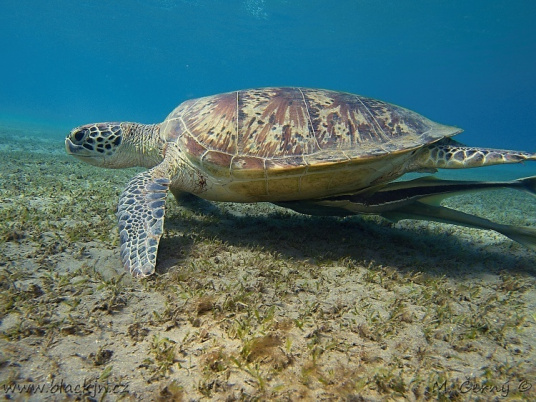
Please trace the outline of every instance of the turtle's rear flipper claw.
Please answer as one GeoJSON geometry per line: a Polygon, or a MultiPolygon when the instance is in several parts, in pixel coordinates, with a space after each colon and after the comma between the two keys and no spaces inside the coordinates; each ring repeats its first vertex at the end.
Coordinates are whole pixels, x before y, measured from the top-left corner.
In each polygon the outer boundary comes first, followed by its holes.
{"type": "Polygon", "coordinates": [[[117,214],[119,227],[121,251],[121,258],[124,268],[134,276],[147,276],[152,274],[155,270],[158,245],[163,232],[166,196],[170,183],[169,179],[155,176],[155,168],[137,175],[130,181],[120,197],[117,214]]]}

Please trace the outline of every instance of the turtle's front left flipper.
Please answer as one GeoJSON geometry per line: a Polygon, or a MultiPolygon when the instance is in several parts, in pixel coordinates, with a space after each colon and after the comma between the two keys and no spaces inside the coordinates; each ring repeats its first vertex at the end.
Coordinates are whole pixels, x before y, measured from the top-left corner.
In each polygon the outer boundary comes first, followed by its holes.
{"type": "Polygon", "coordinates": [[[150,170],[139,174],[130,181],[120,197],[118,208],[118,216],[121,250],[121,258],[124,268],[134,276],[147,276],[152,274],[155,270],[157,252],[159,241],[163,233],[166,197],[170,183],[169,179],[161,174],[161,170],[158,166],[150,170]]]}

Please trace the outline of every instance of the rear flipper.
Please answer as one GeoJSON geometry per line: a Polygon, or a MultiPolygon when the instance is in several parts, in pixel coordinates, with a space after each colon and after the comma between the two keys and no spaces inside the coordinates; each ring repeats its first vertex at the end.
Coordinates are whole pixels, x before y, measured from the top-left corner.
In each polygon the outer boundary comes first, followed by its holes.
{"type": "Polygon", "coordinates": [[[416,171],[441,168],[448,169],[469,168],[502,164],[521,163],[525,161],[536,160],[536,153],[510,150],[493,149],[489,148],[468,147],[450,138],[446,138],[421,149],[414,160],[409,167],[409,171],[416,171]]]}

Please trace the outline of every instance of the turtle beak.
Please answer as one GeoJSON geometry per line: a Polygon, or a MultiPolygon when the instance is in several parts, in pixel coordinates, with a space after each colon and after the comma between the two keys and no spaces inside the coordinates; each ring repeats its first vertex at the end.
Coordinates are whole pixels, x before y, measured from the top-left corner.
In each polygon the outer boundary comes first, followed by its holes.
{"type": "Polygon", "coordinates": [[[77,145],[73,143],[70,139],[71,138],[66,138],[65,143],[65,148],[67,153],[76,157],[95,157],[95,154],[91,151],[85,148],[81,145],[77,145]]]}
{"type": "Polygon", "coordinates": [[[86,163],[96,166],[101,167],[105,166],[106,161],[105,157],[97,154],[83,147],[84,146],[74,144],[69,138],[66,138],[65,143],[65,148],[67,153],[86,163]]]}
{"type": "Polygon", "coordinates": [[[73,144],[71,140],[68,138],[66,138],[65,143],[65,148],[67,153],[71,155],[76,155],[77,151],[78,150],[83,147],[73,144]]]}
{"type": "Polygon", "coordinates": [[[66,138],[65,143],[66,152],[71,155],[84,162],[92,165],[101,167],[105,164],[106,158],[103,156],[92,151],[87,149],[81,145],[77,145],[72,142],[70,138],[66,138]]]}

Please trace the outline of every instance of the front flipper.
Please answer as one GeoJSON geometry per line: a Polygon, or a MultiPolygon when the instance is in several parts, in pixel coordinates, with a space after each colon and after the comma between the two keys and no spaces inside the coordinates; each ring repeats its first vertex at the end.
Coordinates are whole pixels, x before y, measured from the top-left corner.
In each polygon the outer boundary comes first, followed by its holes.
{"type": "Polygon", "coordinates": [[[169,178],[161,176],[157,167],[137,175],[130,181],[120,197],[117,214],[119,227],[121,250],[121,258],[124,268],[134,276],[147,276],[152,274],[155,270],[157,252],[159,241],[163,233],[166,197],[170,182],[169,178]]]}

